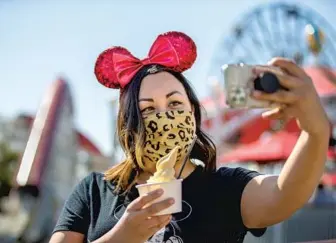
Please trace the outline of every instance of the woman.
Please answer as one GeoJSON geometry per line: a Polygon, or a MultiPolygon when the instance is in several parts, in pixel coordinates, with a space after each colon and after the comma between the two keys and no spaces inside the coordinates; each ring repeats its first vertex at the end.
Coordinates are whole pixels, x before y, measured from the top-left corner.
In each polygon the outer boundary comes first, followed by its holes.
{"type": "MultiPolygon", "coordinates": [[[[274,59],[268,64],[281,68],[285,74],[276,74],[282,85],[288,89],[271,94],[256,92],[252,95],[257,99],[278,102],[280,106],[263,114],[264,117],[275,119],[287,119],[295,117],[302,131],[296,146],[286,163],[279,176],[264,175],[241,168],[222,168],[215,170],[216,150],[214,145],[201,129],[201,118],[200,103],[187,81],[181,73],[191,67],[196,58],[196,46],[189,36],[179,32],[170,32],[159,36],[154,43],[147,58],[140,60],[134,57],[123,47],[115,47],[107,50],[100,55],[96,63],[95,72],[98,80],[104,85],[110,88],[120,88],[120,105],[118,117],[118,135],[126,156],[124,161],[102,174],[92,173],[79,183],[65,204],[50,242],[54,243],[101,242],[135,243],[152,242],[208,242],[242,242],[247,230],[258,236],[263,234],[266,227],[283,221],[304,205],[316,187],[323,172],[329,137],[329,124],[311,80],[303,70],[292,62],[281,58],[274,59]],[[143,207],[160,196],[163,191],[158,191],[139,197],[134,185],[144,183],[155,171],[155,165],[157,160],[168,153],[174,146],[189,147],[196,133],[197,141],[182,175],[183,181],[183,212],[172,215],[152,216],[175,202],[171,199],[157,202],[148,207],[143,207]],[[193,164],[193,158],[204,162],[204,168],[193,164]]],[[[187,150],[181,149],[174,169],[178,172],[187,150]]],[[[261,67],[254,69],[256,76],[266,71],[261,67]]]]}

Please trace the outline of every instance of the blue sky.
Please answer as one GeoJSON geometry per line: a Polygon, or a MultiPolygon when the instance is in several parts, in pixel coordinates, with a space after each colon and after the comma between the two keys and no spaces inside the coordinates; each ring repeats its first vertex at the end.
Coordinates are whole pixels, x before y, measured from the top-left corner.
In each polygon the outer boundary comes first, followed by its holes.
{"type": "MultiPolygon", "coordinates": [[[[58,75],[63,75],[70,82],[75,106],[75,122],[78,128],[88,135],[105,153],[111,150],[111,114],[108,103],[111,98],[119,93],[100,86],[95,79],[93,72],[93,68],[97,55],[111,45],[121,45],[127,47],[131,52],[139,57],[144,57],[147,53],[152,42],[158,34],[171,30],[177,30],[185,32],[194,39],[198,47],[198,60],[192,69],[186,73],[201,98],[207,95],[206,73],[210,66],[210,60],[220,39],[230,28],[237,18],[259,4],[274,1],[256,0],[187,0],[183,1],[179,0],[160,1],[154,0],[105,0],[0,0],[0,114],[4,116],[13,116],[21,112],[35,113],[44,94],[50,84],[55,80],[58,75]]],[[[336,5],[334,0],[304,0],[291,2],[301,2],[314,9],[321,14],[331,23],[336,23],[335,11],[336,5]]]]}

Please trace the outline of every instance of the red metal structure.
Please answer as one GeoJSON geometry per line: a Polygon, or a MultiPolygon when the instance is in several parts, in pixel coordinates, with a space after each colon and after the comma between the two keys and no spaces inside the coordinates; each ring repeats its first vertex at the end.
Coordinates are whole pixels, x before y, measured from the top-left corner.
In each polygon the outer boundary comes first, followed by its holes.
{"type": "Polygon", "coordinates": [[[21,115],[19,119],[25,121],[30,133],[27,144],[22,156],[21,162],[16,175],[15,180],[17,184],[17,192],[20,202],[20,214],[27,214],[30,221],[26,223],[25,230],[21,233],[21,238],[28,242],[38,242],[45,237],[49,237],[53,226],[60,210],[75,184],[78,182],[78,167],[80,159],[78,155],[79,151],[84,151],[88,154],[94,156],[103,156],[98,147],[83,134],[76,129],[74,125],[72,97],[70,89],[67,83],[64,79],[58,79],[51,86],[44,98],[35,117],[27,115],[21,115]]]}

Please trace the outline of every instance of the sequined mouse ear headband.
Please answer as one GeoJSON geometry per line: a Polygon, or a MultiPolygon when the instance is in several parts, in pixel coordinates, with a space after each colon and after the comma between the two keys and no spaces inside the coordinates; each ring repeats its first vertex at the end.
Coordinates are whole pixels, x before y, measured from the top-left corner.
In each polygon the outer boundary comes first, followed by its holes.
{"type": "MultiPolygon", "coordinates": [[[[94,71],[98,81],[103,85],[109,88],[118,89],[123,89],[132,79],[139,70],[145,65],[156,64],[164,66],[177,72],[182,72],[190,68],[195,62],[197,55],[197,50],[194,41],[187,35],[181,32],[172,31],[159,35],[150,49],[148,56],[141,60],[135,57],[126,49],[122,47],[113,47],[106,50],[99,55],[96,62],[94,71]]],[[[148,72],[156,72],[158,71],[149,69],[148,72]]]]}

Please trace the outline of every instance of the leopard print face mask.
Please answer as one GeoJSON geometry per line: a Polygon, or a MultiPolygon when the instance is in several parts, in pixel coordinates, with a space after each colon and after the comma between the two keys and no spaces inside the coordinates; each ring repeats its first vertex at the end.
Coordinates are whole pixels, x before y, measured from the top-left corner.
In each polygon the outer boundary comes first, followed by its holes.
{"type": "Polygon", "coordinates": [[[179,146],[182,148],[178,151],[177,161],[182,159],[186,156],[189,146],[192,144],[194,136],[195,136],[196,124],[193,112],[189,111],[168,111],[166,112],[162,112],[150,115],[144,118],[144,122],[146,131],[146,135],[144,148],[143,153],[143,157],[151,162],[155,163],[161,158],[170,152],[174,147],[179,146]]]}

